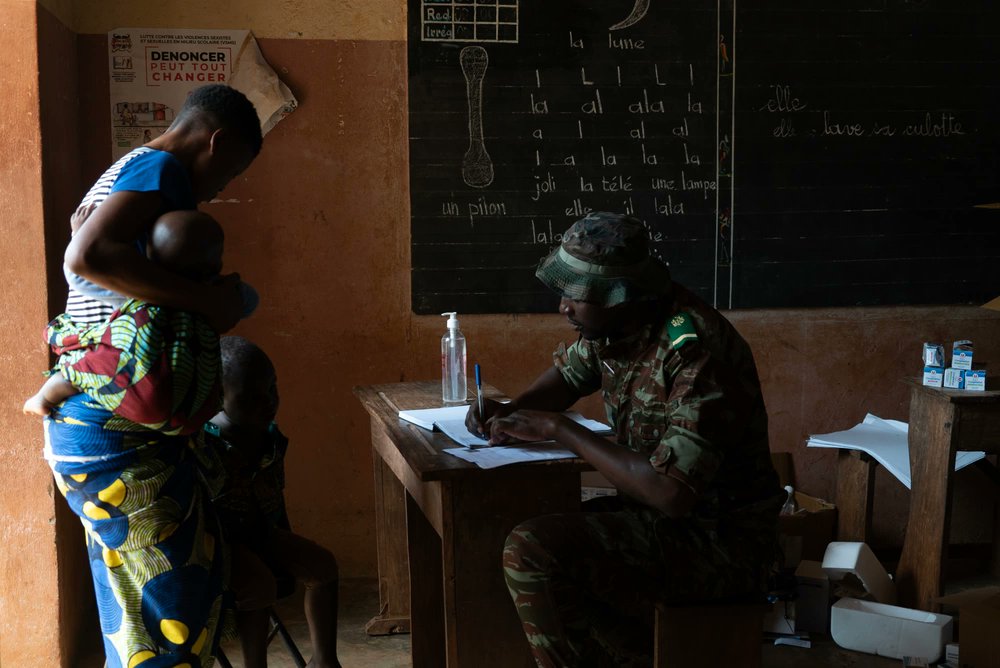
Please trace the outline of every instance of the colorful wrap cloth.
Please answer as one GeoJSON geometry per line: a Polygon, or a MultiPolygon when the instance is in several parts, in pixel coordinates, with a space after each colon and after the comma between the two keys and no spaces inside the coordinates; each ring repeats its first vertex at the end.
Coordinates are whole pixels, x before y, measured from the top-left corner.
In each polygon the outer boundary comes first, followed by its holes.
{"type": "Polygon", "coordinates": [[[227,561],[219,527],[207,501],[214,490],[206,489],[199,461],[206,455],[199,427],[219,406],[218,336],[190,315],[128,301],[107,324],[79,331],[68,318],[55,319],[46,332],[55,350],[64,353],[57,368],[75,385],[87,391],[68,398],[45,419],[45,455],[59,489],[84,526],[106,654],[106,668],[209,668],[223,631],[232,632],[231,602],[224,598],[227,561]]]}
{"type": "Polygon", "coordinates": [[[65,314],[59,316],[46,327],[45,336],[54,353],[61,355],[57,369],[67,380],[120,419],[109,422],[109,429],[119,429],[118,422],[130,422],[169,435],[195,433],[221,409],[221,360],[218,335],[199,315],[153,305],[133,299],[126,301],[104,324],[83,329],[65,314]]]}

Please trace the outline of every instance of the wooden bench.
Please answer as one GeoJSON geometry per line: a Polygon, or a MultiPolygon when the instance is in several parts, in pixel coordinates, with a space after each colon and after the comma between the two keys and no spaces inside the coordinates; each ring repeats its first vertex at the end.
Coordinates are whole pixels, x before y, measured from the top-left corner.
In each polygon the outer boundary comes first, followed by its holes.
{"type": "Polygon", "coordinates": [[[675,668],[681,666],[732,666],[742,668],[760,668],[762,653],[762,628],[764,616],[772,606],[761,597],[677,604],[657,602],[655,613],[654,668],[675,668]]]}

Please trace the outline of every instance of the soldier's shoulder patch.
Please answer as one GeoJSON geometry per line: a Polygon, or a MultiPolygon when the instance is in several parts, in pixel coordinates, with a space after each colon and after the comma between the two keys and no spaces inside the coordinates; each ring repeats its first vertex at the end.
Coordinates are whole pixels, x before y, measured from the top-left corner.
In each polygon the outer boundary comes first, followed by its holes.
{"type": "Polygon", "coordinates": [[[687,314],[682,312],[676,314],[671,317],[668,323],[668,335],[672,349],[679,349],[687,344],[698,340],[698,336],[691,317],[687,314]]]}

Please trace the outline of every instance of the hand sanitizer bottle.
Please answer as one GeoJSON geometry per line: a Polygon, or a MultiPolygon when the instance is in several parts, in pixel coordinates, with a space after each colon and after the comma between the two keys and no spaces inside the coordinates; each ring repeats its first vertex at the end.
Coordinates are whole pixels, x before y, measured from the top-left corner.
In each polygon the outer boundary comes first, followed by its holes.
{"type": "Polygon", "coordinates": [[[466,355],[466,341],[460,330],[456,312],[446,312],[441,315],[448,317],[446,334],[441,339],[442,394],[444,405],[464,404],[467,398],[466,355]]]}

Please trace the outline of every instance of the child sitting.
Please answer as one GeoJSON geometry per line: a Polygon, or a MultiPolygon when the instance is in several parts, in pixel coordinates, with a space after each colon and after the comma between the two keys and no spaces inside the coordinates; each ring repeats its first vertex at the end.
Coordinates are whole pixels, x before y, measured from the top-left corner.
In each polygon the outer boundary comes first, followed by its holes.
{"type": "Polygon", "coordinates": [[[237,617],[245,668],[266,667],[268,609],[277,599],[277,574],[289,574],[305,584],[305,612],[314,651],[310,668],[332,668],[341,666],[336,655],[338,591],[338,566],[333,554],[319,545],[290,531],[283,498],[284,478],[283,462],[288,440],[273,422],[279,405],[275,370],[267,355],[256,345],[243,337],[227,336],[221,339],[223,388],[223,410],[205,426],[206,445],[216,450],[226,475],[224,487],[213,501],[232,553],[232,588],[236,598],[237,617]]]}

